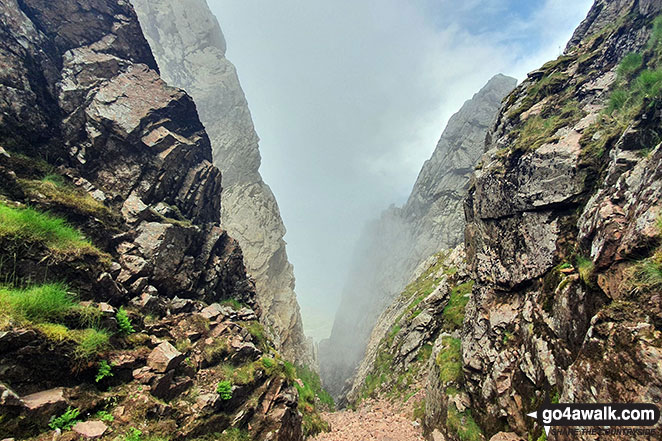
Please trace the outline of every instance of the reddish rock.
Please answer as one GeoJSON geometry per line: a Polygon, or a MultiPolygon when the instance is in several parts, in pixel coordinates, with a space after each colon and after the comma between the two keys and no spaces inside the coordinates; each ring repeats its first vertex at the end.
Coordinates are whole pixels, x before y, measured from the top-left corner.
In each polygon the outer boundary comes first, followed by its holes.
{"type": "Polygon", "coordinates": [[[104,435],[108,428],[103,422],[99,421],[87,421],[85,422],[80,422],[73,426],[72,430],[82,436],[86,438],[92,438],[90,439],[98,438],[104,435]]]}
{"type": "Polygon", "coordinates": [[[32,394],[22,397],[23,404],[31,411],[35,411],[55,413],[58,409],[66,407],[67,402],[64,396],[64,388],[56,388],[32,394]]]}
{"type": "Polygon", "coordinates": [[[157,372],[164,373],[176,368],[186,357],[176,349],[173,345],[168,342],[163,342],[154,349],[149,356],[147,362],[148,366],[157,372]]]}

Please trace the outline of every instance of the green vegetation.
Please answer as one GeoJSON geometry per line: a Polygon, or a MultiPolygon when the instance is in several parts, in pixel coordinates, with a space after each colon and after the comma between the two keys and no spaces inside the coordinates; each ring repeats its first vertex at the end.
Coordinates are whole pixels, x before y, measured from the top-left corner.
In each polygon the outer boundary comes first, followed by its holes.
{"type": "Polygon", "coordinates": [[[121,333],[125,335],[133,334],[135,330],[132,325],[131,321],[123,307],[120,307],[116,314],[116,319],[121,333]]]}
{"type": "Polygon", "coordinates": [[[520,106],[513,110],[508,114],[508,118],[513,119],[530,109],[537,103],[549,96],[556,95],[564,89],[569,80],[568,74],[556,71],[558,69],[563,67],[565,63],[572,59],[562,56],[557,59],[546,64],[542,69],[545,73],[542,79],[538,81],[529,89],[520,106]]]}
{"type": "Polygon", "coordinates": [[[581,279],[585,284],[589,286],[593,284],[592,280],[594,271],[594,264],[592,260],[588,258],[581,256],[576,256],[576,265],[581,279]]]}
{"type": "Polygon", "coordinates": [[[64,284],[52,284],[36,285],[24,289],[7,287],[0,287],[0,317],[10,318],[25,326],[32,327],[40,332],[48,339],[56,343],[71,341],[76,344],[76,355],[81,358],[89,358],[107,347],[109,342],[109,334],[104,330],[95,329],[97,314],[93,312],[87,307],[82,307],[78,305],[76,296],[68,292],[64,284]],[[74,323],[85,329],[70,329],[67,324],[74,323]]]}
{"type": "Polygon", "coordinates": [[[320,379],[316,372],[305,366],[296,366],[295,371],[296,379],[294,379],[294,384],[299,394],[298,408],[302,412],[303,418],[303,431],[304,437],[313,436],[318,433],[322,432],[326,432],[330,430],[330,425],[322,419],[318,409],[320,404],[326,410],[335,410],[335,404],[332,398],[327,391],[323,389],[320,379]]]}
{"type": "Polygon", "coordinates": [[[222,400],[230,400],[232,397],[232,384],[229,380],[226,380],[219,382],[216,390],[222,400]]]}
{"type": "Polygon", "coordinates": [[[251,321],[243,324],[244,328],[246,328],[254,340],[254,342],[258,348],[265,352],[269,352],[269,343],[265,333],[264,329],[260,323],[256,321],[251,321]]]}
{"type": "Polygon", "coordinates": [[[557,267],[557,269],[562,270],[569,269],[573,268],[572,264],[568,263],[569,262],[565,262],[563,263],[557,267]]]}
{"type": "Polygon", "coordinates": [[[19,317],[26,320],[37,323],[52,322],[58,322],[64,320],[65,316],[76,306],[76,301],[75,296],[68,292],[65,285],[61,284],[51,283],[52,284],[37,285],[24,289],[0,288],[0,311],[8,312],[14,317],[19,317]]]}
{"type": "Polygon", "coordinates": [[[658,250],[653,256],[637,263],[634,268],[633,286],[640,290],[644,289],[649,290],[662,290],[662,251],[658,250]]]}
{"type": "Polygon", "coordinates": [[[95,378],[95,382],[99,382],[105,378],[111,377],[115,374],[112,373],[112,368],[110,364],[105,360],[102,360],[99,364],[97,374],[95,378]]]}
{"type": "Polygon", "coordinates": [[[235,366],[228,363],[224,363],[220,365],[222,377],[231,384],[245,385],[254,382],[256,370],[261,366],[261,361],[252,363],[248,363],[240,366],[235,366]]]}
{"type": "Polygon", "coordinates": [[[108,422],[109,423],[114,421],[114,416],[107,411],[103,410],[97,412],[94,416],[95,419],[98,419],[104,422],[108,422]]]}
{"type": "Polygon", "coordinates": [[[436,363],[439,369],[439,377],[442,383],[445,384],[452,382],[457,382],[463,378],[462,367],[461,342],[459,339],[451,337],[442,337],[442,342],[443,348],[436,357],[436,363]]]}
{"type": "Polygon", "coordinates": [[[214,364],[222,359],[226,355],[230,352],[229,344],[226,338],[216,338],[213,343],[213,344],[205,346],[202,354],[205,361],[210,364],[214,364]]]}
{"type": "Polygon", "coordinates": [[[405,298],[410,298],[417,295],[423,299],[431,293],[441,280],[441,278],[435,276],[442,270],[448,270],[444,264],[448,252],[442,252],[435,255],[436,263],[432,265],[420,276],[406,287],[402,293],[401,296],[405,298]]]}
{"type": "Polygon", "coordinates": [[[544,144],[553,143],[560,139],[555,135],[559,129],[579,121],[586,113],[580,109],[576,101],[568,100],[560,109],[550,106],[552,110],[549,112],[542,112],[528,118],[521,127],[514,131],[512,136],[516,137],[515,142],[512,148],[513,151],[528,151],[537,149],[544,144]]]}
{"type": "Polygon", "coordinates": [[[73,339],[79,345],[76,349],[76,355],[80,358],[86,359],[94,356],[109,346],[110,334],[105,330],[101,330],[90,328],[91,329],[79,330],[74,330],[70,331],[73,339]]]}
{"type": "Polygon", "coordinates": [[[127,433],[124,437],[124,441],[142,441],[142,431],[136,428],[131,427],[127,433]]]}
{"type": "Polygon", "coordinates": [[[94,254],[101,255],[102,253],[83,237],[81,233],[70,226],[63,219],[40,212],[30,207],[19,208],[10,206],[0,202],[0,239],[6,239],[14,241],[33,243],[41,243],[54,253],[69,254],[94,254]]]}
{"type": "Polygon", "coordinates": [[[25,192],[38,200],[44,198],[50,202],[68,210],[70,212],[90,215],[100,219],[108,220],[116,216],[112,213],[110,209],[103,204],[92,197],[84,190],[76,188],[65,182],[65,180],[60,174],[49,174],[40,180],[19,180],[25,192]]]}
{"type": "Polygon", "coordinates": [[[246,306],[242,304],[242,303],[235,299],[228,299],[221,301],[219,304],[232,307],[236,312],[246,306]]]}
{"type": "MultiPolygon", "coordinates": [[[[452,286],[448,303],[443,312],[443,330],[452,332],[463,325],[465,307],[469,300],[467,295],[472,291],[473,281],[469,281],[456,285],[458,268],[447,265],[448,251],[436,254],[436,260],[413,282],[403,292],[399,300],[405,306],[379,344],[371,370],[366,376],[358,396],[359,400],[381,395],[393,400],[407,401],[415,393],[419,383],[422,367],[432,355],[433,345],[423,342],[416,353],[416,358],[405,368],[395,364],[395,354],[399,353],[402,341],[396,338],[427,306],[424,301],[444,279],[452,286]]],[[[458,357],[457,367],[461,373],[461,361],[458,357]]],[[[447,352],[442,358],[448,356],[447,352]]]]}
{"type": "Polygon", "coordinates": [[[464,319],[464,315],[465,308],[469,300],[466,294],[470,294],[474,284],[474,281],[469,281],[455,287],[451,292],[449,301],[447,306],[444,308],[443,315],[445,322],[445,327],[453,329],[461,328],[464,319]]]}
{"type": "Polygon", "coordinates": [[[261,359],[262,364],[264,368],[268,370],[273,368],[275,364],[275,362],[272,358],[265,356],[264,355],[261,359]]]}
{"type": "Polygon", "coordinates": [[[430,357],[432,353],[433,348],[433,344],[425,343],[421,348],[417,354],[417,361],[422,362],[426,362],[430,357]]]}
{"type": "Polygon", "coordinates": [[[643,64],[643,58],[641,54],[635,53],[630,53],[624,57],[617,69],[617,74],[622,78],[627,78],[631,76],[641,68],[643,64]]]}
{"type": "Polygon", "coordinates": [[[330,395],[323,387],[319,375],[311,369],[305,366],[296,366],[296,377],[303,383],[303,387],[296,382],[295,384],[301,398],[314,405],[316,399],[329,410],[335,410],[335,404],[333,399],[330,395]]]}
{"type": "Polygon", "coordinates": [[[425,412],[426,402],[424,398],[423,400],[419,401],[414,404],[412,417],[416,421],[423,422],[423,421],[425,417],[425,412]]]}
{"type": "Polygon", "coordinates": [[[70,430],[78,421],[77,419],[80,413],[79,409],[75,408],[68,407],[64,413],[58,417],[52,418],[49,424],[49,427],[54,430],[57,429],[66,430],[70,430]]]}
{"type": "Polygon", "coordinates": [[[313,436],[321,432],[329,432],[331,428],[328,422],[322,419],[321,415],[317,412],[306,411],[305,406],[302,410],[303,419],[302,417],[302,429],[304,437],[313,436]]]}
{"type": "MultiPolygon", "coordinates": [[[[644,291],[653,292],[662,290],[662,245],[655,250],[650,257],[640,260],[633,265],[629,279],[631,288],[639,292],[644,291]]],[[[662,241],[662,216],[657,219],[658,237],[662,241]]]]}
{"type": "Polygon", "coordinates": [[[461,441],[481,441],[485,439],[480,428],[471,415],[471,411],[467,409],[463,412],[459,412],[455,405],[452,404],[448,406],[447,413],[447,419],[446,424],[449,430],[456,434],[461,441]]]}

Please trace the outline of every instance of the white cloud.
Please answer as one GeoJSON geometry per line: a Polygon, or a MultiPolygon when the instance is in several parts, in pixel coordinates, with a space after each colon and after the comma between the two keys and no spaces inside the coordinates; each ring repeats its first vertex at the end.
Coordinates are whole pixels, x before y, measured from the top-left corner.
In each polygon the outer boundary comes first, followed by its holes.
{"type": "Polygon", "coordinates": [[[236,64],[261,139],[262,175],[276,194],[287,229],[288,252],[295,267],[298,293],[308,330],[327,317],[330,324],[350,264],[353,246],[364,223],[390,204],[404,202],[424,160],[430,156],[448,118],[494,74],[501,72],[523,78],[526,72],[555,57],[588,9],[590,1],[547,0],[524,18],[505,9],[518,1],[511,0],[459,2],[427,0],[282,0],[277,2],[253,0],[208,0],[224,31],[228,45],[228,58],[236,64]]]}

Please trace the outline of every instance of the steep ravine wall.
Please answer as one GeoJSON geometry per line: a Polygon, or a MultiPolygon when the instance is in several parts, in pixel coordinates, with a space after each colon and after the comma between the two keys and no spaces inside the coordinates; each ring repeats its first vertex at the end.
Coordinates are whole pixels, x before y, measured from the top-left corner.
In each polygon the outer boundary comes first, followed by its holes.
{"type": "MultiPolygon", "coordinates": [[[[662,398],[662,259],[662,148],[661,111],[662,1],[597,1],[573,36],[563,55],[535,71],[507,98],[488,136],[481,168],[475,172],[466,202],[466,250],[473,286],[461,334],[460,363],[456,375],[448,376],[450,352],[437,340],[428,377],[425,428],[430,439],[460,439],[469,432],[489,438],[501,431],[512,432],[499,439],[538,439],[543,429],[525,414],[536,410],[546,397],[563,402],[659,402],[662,398]]],[[[553,435],[553,439],[596,439],[593,434],[553,435]]],[[[641,439],[657,439],[655,435],[644,435],[641,439]]]]}
{"type": "Polygon", "coordinates": [[[293,370],[276,353],[257,319],[260,313],[253,282],[247,277],[240,246],[220,226],[221,173],[212,163],[212,147],[190,96],[163,81],[132,6],[124,0],[0,0],[0,271],[0,439],[76,439],[86,437],[105,439],[193,439],[220,432],[244,439],[302,441],[303,433],[293,370]],[[68,427],[61,417],[78,414],[68,427]]]}
{"type": "Polygon", "coordinates": [[[242,248],[249,275],[255,279],[258,300],[263,310],[262,319],[279,349],[285,357],[300,364],[313,365],[311,344],[305,339],[299,308],[294,290],[295,281],[292,266],[288,260],[284,240],[285,230],[276,200],[268,185],[264,183],[259,172],[260,163],[259,140],[254,128],[249,109],[234,66],[225,56],[226,43],[217,19],[210,10],[205,0],[132,0],[163,77],[168,83],[186,90],[195,100],[200,117],[211,140],[213,162],[222,171],[223,181],[221,224],[237,240],[242,248]]]}
{"type": "Polygon", "coordinates": [[[441,250],[454,247],[463,241],[464,218],[462,202],[467,190],[470,175],[483,152],[485,136],[504,98],[516,86],[516,79],[497,74],[450,119],[430,159],[424,164],[407,203],[402,207],[391,207],[382,214],[381,218],[367,226],[361,240],[336,318],[330,339],[320,344],[320,366],[325,385],[335,396],[339,397],[363,357],[372,330],[379,316],[412,279],[412,273],[423,261],[441,250]]]}

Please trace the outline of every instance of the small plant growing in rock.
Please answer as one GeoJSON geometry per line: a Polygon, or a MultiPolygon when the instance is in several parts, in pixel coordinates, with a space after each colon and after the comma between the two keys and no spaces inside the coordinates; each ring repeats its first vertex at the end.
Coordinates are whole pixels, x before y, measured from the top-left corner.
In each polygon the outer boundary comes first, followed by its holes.
{"type": "Polygon", "coordinates": [[[99,382],[105,378],[113,376],[112,369],[111,365],[105,360],[102,360],[99,364],[99,366],[97,374],[94,380],[98,383],[99,382]]]}
{"type": "Polygon", "coordinates": [[[222,400],[230,400],[232,397],[232,385],[231,381],[227,380],[226,380],[219,382],[217,388],[217,392],[220,396],[222,400]]]}
{"type": "Polygon", "coordinates": [[[66,411],[60,416],[52,419],[50,423],[49,422],[49,427],[54,430],[58,429],[65,430],[69,430],[78,422],[77,419],[80,413],[79,409],[75,408],[68,407],[66,411]]]}
{"type": "Polygon", "coordinates": [[[138,429],[131,427],[133,428],[130,428],[128,433],[124,436],[124,441],[142,441],[142,432],[138,429]]]}
{"type": "Polygon", "coordinates": [[[123,307],[120,307],[116,314],[116,319],[121,333],[127,335],[136,332],[131,323],[131,321],[123,307]]]}
{"type": "Polygon", "coordinates": [[[106,422],[113,422],[114,420],[114,416],[107,411],[103,410],[101,410],[96,413],[95,417],[100,420],[106,422]]]}
{"type": "Polygon", "coordinates": [[[262,360],[263,367],[268,370],[272,368],[273,367],[275,363],[273,359],[268,357],[262,357],[261,362],[262,360]]]}

